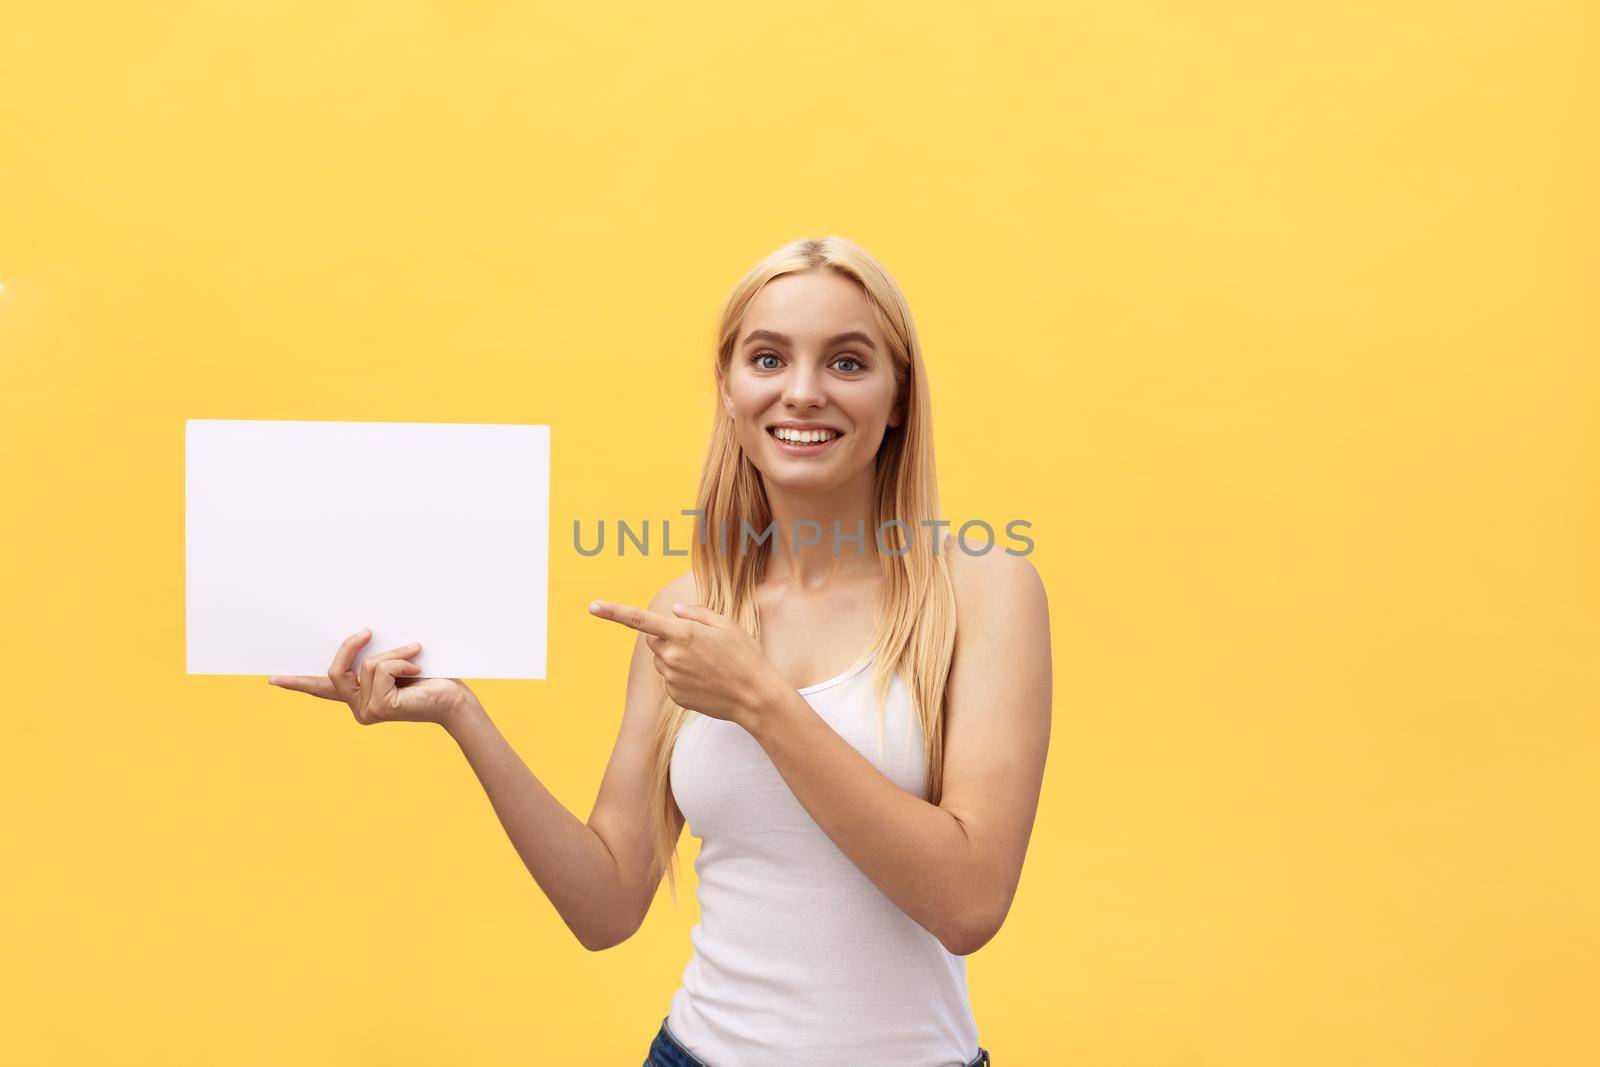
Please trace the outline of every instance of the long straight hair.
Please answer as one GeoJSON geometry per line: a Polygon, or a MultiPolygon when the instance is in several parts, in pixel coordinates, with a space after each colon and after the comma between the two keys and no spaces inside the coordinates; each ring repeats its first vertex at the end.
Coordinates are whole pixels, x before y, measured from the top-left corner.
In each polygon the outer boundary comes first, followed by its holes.
{"type": "MultiPolygon", "coordinates": [[[[942,791],[944,697],[954,646],[956,623],[954,592],[936,521],[941,519],[936,482],[929,395],[922,354],[910,310],[897,284],[876,260],[856,244],[837,236],[792,241],[763,258],[732,288],[721,312],[714,369],[718,385],[727,377],[746,309],[763,284],[785,274],[830,270],[856,283],[864,292],[890,351],[896,383],[896,403],[905,406],[900,425],[886,428],[876,459],[872,531],[883,531],[879,545],[883,579],[875,607],[872,653],[881,742],[885,699],[893,678],[898,674],[909,693],[924,739],[927,799],[938,804],[942,791]]],[[[759,533],[772,519],[762,478],[739,444],[732,419],[718,403],[697,496],[702,529],[691,550],[691,563],[701,604],[735,622],[759,640],[760,626],[755,593],[775,539],[755,540],[746,552],[742,522],[759,533]],[[740,550],[731,554],[720,546],[722,529],[738,538],[740,550]]],[[[676,824],[670,803],[670,765],[673,746],[691,711],[665,698],[650,749],[649,813],[653,840],[652,882],[666,874],[675,901],[676,824]]]]}

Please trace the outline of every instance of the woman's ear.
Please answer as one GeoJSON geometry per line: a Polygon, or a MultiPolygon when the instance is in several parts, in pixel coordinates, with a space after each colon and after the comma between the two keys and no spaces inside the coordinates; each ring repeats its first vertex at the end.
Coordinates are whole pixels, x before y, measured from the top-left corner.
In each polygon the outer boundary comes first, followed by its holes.
{"type": "Polygon", "coordinates": [[[892,428],[900,425],[903,420],[904,414],[904,408],[902,404],[897,403],[890,413],[888,418],[887,425],[892,428]]]}
{"type": "Polygon", "coordinates": [[[725,412],[731,419],[734,414],[733,403],[727,389],[725,376],[719,372],[717,376],[717,389],[720,400],[725,412]]]}

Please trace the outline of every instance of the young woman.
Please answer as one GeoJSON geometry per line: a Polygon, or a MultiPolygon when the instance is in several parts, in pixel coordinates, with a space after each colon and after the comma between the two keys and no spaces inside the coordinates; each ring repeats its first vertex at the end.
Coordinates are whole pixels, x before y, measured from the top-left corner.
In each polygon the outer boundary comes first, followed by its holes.
{"type": "Polygon", "coordinates": [[[763,259],[731,292],[722,315],[715,369],[719,403],[697,501],[701,522],[689,571],[660,590],[646,609],[595,601],[591,613],[637,631],[620,731],[589,820],[581,823],[525,767],[468,688],[455,679],[417,678],[416,643],[357,660],[366,630],[341,644],[327,677],[271,678],[272,683],[348,703],[360,723],[403,720],[439,722],[459,744],[529,871],[583,946],[596,951],[625,941],[640,925],[664,874],[676,895],[672,860],[685,820],[702,843],[696,866],[701,917],[691,934],[693,953],[647,1054],[646,1067],[757,1067],[822,1062],[941,1067],[989,1063],[969,1003],[964,961],[999,930],[1016,891],[1041,787],[1050,727],[1051,670],[1045,590],[1027,558],[945,535],[936,491],[928,387],[914,322],[895,282],[862,248],[837,237],[793,242],[763,259]]]}

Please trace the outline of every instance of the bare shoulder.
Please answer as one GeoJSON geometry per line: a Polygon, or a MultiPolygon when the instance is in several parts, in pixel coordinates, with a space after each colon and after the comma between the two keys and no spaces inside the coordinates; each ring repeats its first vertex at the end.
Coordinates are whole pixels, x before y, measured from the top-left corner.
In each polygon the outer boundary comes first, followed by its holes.
{"type": "Polygon", "coordinates": [[[948,556],[959,616],[970,619],[989,618],[996,616],[1043,615],[1047,609],[1047,600],[1043,581],[1036,568],[1026,556],[1012,554],[992,544],[987,551],[977,552],[978,545],[963,549],[954,535],[947,535],[943,551],[948,556]]]}
{"type": "Polygon", "coordinates": [[[689,569],[670,581],[659,590],[649,605],[649,610],[664,614],[670,614],[672,603],[699,605],[700,601],[693,571],[689,569]]]}

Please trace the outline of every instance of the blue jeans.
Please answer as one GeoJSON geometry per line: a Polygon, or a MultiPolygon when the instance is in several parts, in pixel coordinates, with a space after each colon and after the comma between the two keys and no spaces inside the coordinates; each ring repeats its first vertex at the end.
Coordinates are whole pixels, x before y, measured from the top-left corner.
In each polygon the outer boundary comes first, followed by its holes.
{"type": "MultiPolygon", "coordinates": [[[[642,1067],[710,1067],[678,1043],[667,1027],[667,1019],[665,1018],[649,1049],[646,1060],[642,1067]]],[[[989,1052],[980,1046],[977,1056],[964,1067],[990,1067],[991,1062],[989,1052]]]]}

